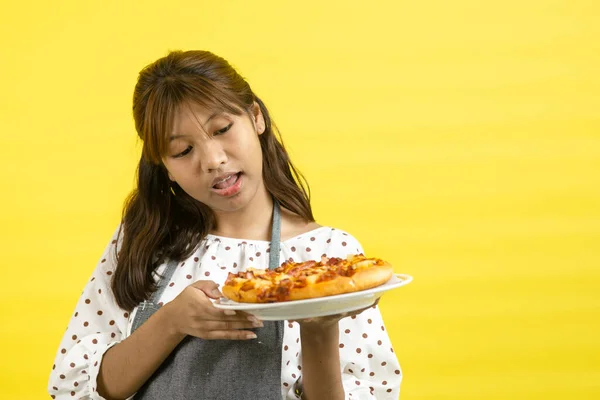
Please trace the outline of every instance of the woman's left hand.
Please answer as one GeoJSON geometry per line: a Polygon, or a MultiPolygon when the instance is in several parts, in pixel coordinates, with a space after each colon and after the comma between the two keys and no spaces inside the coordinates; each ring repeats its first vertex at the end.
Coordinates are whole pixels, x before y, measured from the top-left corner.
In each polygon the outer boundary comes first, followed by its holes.
{"type": "Polygon", "coordinates": [[[339,321],[344,318],[355,316],[369,308],[377,305],[378,299],[370,306],[358,310],[327,316],[296,320],[300,326],[300,335],[302,350],[303,391],[308,399],[344,399],[344,391],[340,369],[339,352],[339,321]]]}
{"type": "Polygon", "coordinates": [[[360,314],[369,308],[377,306],[379,299],[379,297],[373,304],[367,307],[358,310],[332,315],[320,317],[308,318],[294,321],[299,323],[301,329],[315,330],[327,328],[338,323],[342,319],[349,317],[355,316],[360,314]]]}

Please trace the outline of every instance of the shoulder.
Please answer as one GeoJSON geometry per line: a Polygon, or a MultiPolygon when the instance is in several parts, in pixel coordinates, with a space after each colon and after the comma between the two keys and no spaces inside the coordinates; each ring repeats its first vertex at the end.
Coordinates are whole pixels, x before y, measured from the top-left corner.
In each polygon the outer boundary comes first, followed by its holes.
{"type": "Polygon", "coordinates": [[[314,221],[309,221],[289,210],[282,207],[281,210],[281,239],[285,241],[285,240],[297,237],[322,227],[314,221]]]}
{"type": "Polygon", "coordinates": [[[344,258],[351,254],[357,254],[364,253],[360,242],[352,235],[345,231],[327,226],[321,226],[313,230],[304,233],[285,242],[285,245],[295,252],[298,248],[306,259],[313,259],[317,256],[337,257],[344,258]]]}
{"type": "MultiPolygon", "coordinates": [[[[362,246],[355,236],[344,230],[328,226],[323,226],[313,221],[307,221],[301,217],[286,209],[282,208],[282,228],[281,235],[282,241],[287,243],[291,246],[292,244],[301,246],[305,249],[307,253],[317,253],[331,257],[338,257],[343,258],[350,254],[355,254],[364,253],[362,246]]],[[[296,245],[291,247],[295,249],[296,245]]]]}
{"type": "Polygon", "coordinates": [[[318,234],[319,238],[325,236],[330,240],[326,243],[339,242],[344,247],[350,244],[358,244],[358,240],[349,233],[343,230],[328,226],[323,226],[314,221],[307,221],[302,217],[282,207],[281,212],[282,217],[281,236],[282,241],[306,238],[310,238],[318,234]]]}
{"type": "Polygon", "coordinates": [[[337,228],[329,227],[329,236],[326,242],[328,244],[327,253],[329,257],[345,257],[350,254],[357,254],[364,253],[363,247],[357,238],[351,234],[343,230],[337,228]]]}

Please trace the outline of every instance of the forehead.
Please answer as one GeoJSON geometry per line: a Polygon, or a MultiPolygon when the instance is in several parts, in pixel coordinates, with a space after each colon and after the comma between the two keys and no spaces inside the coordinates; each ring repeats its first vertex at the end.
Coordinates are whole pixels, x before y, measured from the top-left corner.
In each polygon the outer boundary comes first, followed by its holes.
{"type": "Polygon", "coordinates": [[[170,135],[182,133],[199,130],[206,131],[206,125],[213,119],[220,115],[224,114],[226,111],[222,109],[211,108],[195,103],[182,103],[175,111],[173,115],[172,132],[169,132],[170,135]]]}
{"type": "Polygon", "coordinates": [[[161,115],[157,115],[156,120],[161,123],[150,137],[155,139],[148,142],[148,146],[149,150],[156,149],[160,159],[168,153],[169,145],[174,140],[186,136],[194,135],[201,132],[209,137],[210,122],[216,120],[225,115],[231,116],[235,115],[240,116],[245,113],[238,106],[223,102],[220,104],[206,104],[202,101],[183,101],[169,109],[161,115]]]}

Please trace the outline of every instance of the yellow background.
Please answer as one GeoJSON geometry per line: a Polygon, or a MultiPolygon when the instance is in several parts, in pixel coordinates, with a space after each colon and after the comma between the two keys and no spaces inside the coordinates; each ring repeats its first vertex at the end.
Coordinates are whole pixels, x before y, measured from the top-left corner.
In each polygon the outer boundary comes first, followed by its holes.
{"type": "Polygon", "coordinates": [[[237,1],[54,2],[38,1],[2,2],[0,17],[0,80],[1,265],[0,399],[42,399],[57,346],[81,291],[118,222],[123,199],[132,187],[138,151],[130,110],[137,71],[171,49],[208,49],[230,60],[270,107],[295,161],[310,181],[318,222],[348,230],[360,240],[368,253],[392,261],[397,271],[414,275],[414,283],[386,295],[380,306],[405,373],[401,399],[600,399],[600,3],[593,1],[466,1],[237,1]]]}

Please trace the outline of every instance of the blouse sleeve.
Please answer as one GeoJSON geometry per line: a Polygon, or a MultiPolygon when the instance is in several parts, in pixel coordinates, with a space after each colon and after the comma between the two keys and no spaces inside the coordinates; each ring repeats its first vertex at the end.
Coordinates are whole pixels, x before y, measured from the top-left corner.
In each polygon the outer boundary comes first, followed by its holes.
{"type": "Polygon", "coordinates": [[[129,314],[116,304],[110,285],[111,278],[116,267],[117,231],[113,236],[112,240],[106,248],[91,278],[87,283],[77,304],[66,331],[61,341],[52,369],[48,385],[48,391],[53,399],[103,399],[97,392],[97,379],[102,358],[105,352],[124,338],[127,328],[129,314]]]}
{"type": "MultiPolygon", "coordinates": [[[[378,307],[374,306],[355,316],[342,319],[339,323],[340,336],[339,340],[340,366],[342,374],[342,380],[347,400],[367,400],[398,399],[399,395],[402,376],[401,369],[385,327],[378,307]]],[[[328,257],[345,257],[349,254],[364,253],[362,246],[354,237],[343,231],[335,230],[332,234],[326,253],[328,257]]],[[[294,390],[290,390],[288,398],[295,398],[294,390]]],[[[296,384],[301,386],[301,378],[296,384]]]]}

